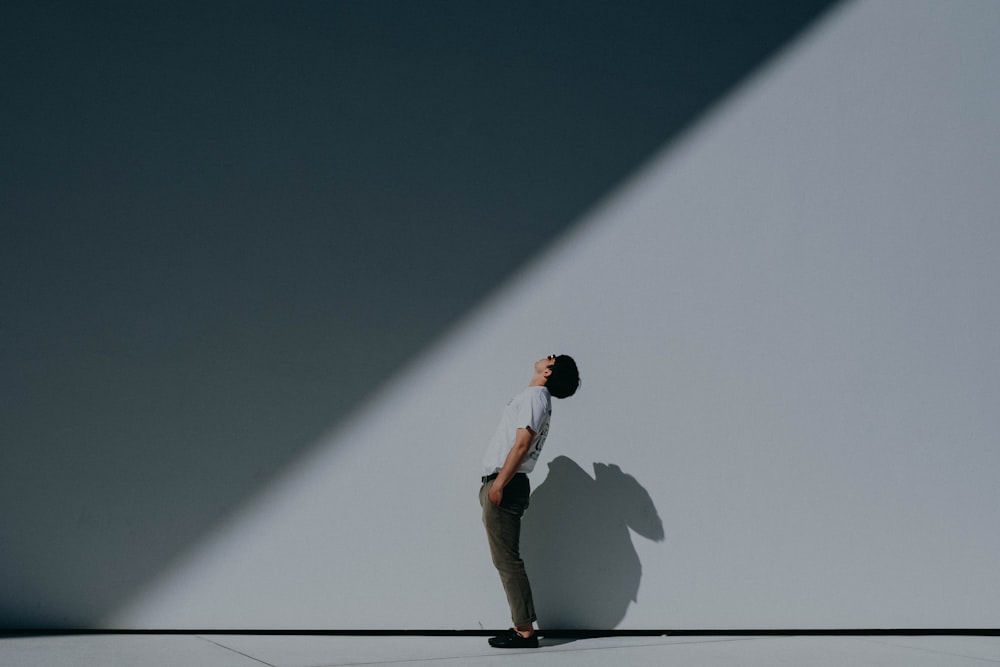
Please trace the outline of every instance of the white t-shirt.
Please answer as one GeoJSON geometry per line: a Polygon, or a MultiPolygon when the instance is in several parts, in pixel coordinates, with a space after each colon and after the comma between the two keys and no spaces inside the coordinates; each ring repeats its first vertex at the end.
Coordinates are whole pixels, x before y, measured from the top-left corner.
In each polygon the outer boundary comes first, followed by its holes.
{"type": "Polygon", "coordinates": [[[528,473],[532,471],[538,459],[548,433],[551,414],[551,395],[545,386],[529,386],[510,399],[504,410],[500,423],[493,435],[483,460],[483,475],[487,476],[500,471],[513,445],[518,428],[530,428],[535,434],[528,451],[517,472],[528,473]]]}

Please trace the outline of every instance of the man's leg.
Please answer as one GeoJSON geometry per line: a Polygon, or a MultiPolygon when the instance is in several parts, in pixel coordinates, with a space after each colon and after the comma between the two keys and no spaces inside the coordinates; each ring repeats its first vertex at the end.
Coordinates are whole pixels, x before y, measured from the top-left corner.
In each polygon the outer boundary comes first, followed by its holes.
{"type": "Polygon", "coordinates": [[[521,517],[528,504],[530,489],[526,476],[517,476],[504,490],[504,498],[500,507],[494,506],[487,497],[492,480],[486,482],[480,490],[480,501],[483,511],[483,520],[494,565],[497,569],[507,597],[514,625],[523,636],[530,636],[533,632],[533,624],[536,618],[530,586],[522,559],[519,553],[519,544],[521,517]]]}

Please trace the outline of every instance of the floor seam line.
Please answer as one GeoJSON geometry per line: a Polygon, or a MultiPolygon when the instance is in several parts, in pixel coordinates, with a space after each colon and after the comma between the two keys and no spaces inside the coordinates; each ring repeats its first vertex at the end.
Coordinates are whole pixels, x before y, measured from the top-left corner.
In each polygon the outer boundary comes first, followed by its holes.
{"type": "Polygon", "coordinates": [[[949,656],[995,664],[1000,664],[1000,660],[967,655],[952,652],[919,647],[908,646],[904,644],[895,643],[868,638],[861,637],[860,640],[892,647],[897,648],[904,648],[910,650],[932,654],[949,656]]]}
{"type": "Polygon", "coordinates": [[[197,634],[196,637],[204,641],[219,647],[227,651],[235,653],[268,667],[277,667],[277,666],[257,658],[253,656],[205,637],[197,634]]]}

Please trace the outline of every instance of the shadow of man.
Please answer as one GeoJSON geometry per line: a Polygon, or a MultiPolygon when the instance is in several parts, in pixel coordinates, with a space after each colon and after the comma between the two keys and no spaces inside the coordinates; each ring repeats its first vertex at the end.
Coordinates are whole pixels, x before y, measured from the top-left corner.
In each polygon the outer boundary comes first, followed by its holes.
{"type": "Polygon", "coordinates": [[[521,552],[528,569],[540,626],[552,629],[613,629],[622,621],[630,603],[636,601],[642,571],[639,559],[631,539],[630,530],[655,542],[665,539],[662,522],[647,491],[632,477],[615,465],[594,463],[595,477],[591,476],[569,457],[560,456],[550,461],[548,477],[531,495],[530,508],[522,521],[521,552]]]}

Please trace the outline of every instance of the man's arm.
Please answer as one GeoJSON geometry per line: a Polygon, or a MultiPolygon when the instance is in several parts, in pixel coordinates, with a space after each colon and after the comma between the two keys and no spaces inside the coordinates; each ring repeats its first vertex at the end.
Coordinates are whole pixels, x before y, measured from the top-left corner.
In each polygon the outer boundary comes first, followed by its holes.
{"type": "Polygon", "coordinates": [[[508,454],[502,467],[492,485],[488,494],[489,500],[495,505],[501,505],[503,490],[516,473],[522,462],[527,455],[532,441],[535,435],[534,431],[527,427],[517,428],[513,446],[508,454]]]}

